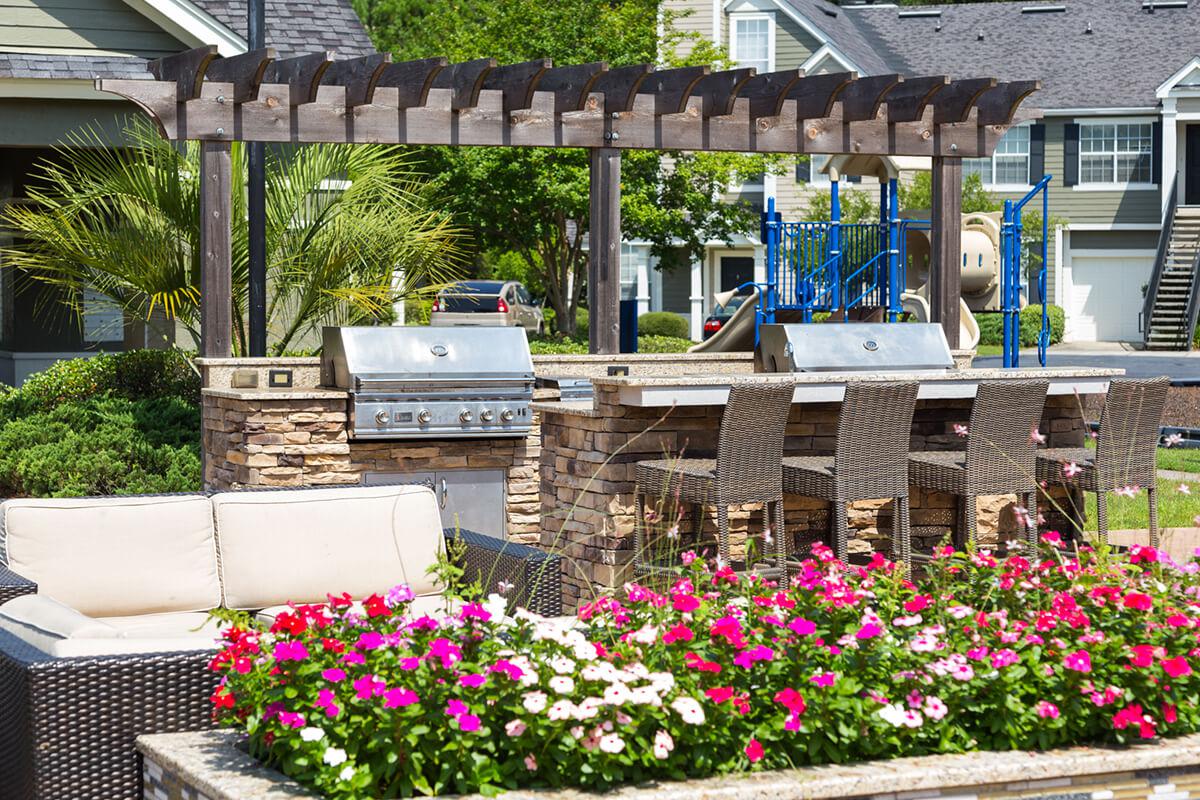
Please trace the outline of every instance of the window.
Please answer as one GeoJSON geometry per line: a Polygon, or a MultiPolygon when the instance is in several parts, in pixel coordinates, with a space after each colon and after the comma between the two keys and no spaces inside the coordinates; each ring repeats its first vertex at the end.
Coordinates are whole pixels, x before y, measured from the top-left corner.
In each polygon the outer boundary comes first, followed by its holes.
{"type": "Polygon", "coordinates": [[[1029,185],[1030,155],[1030,126],[1022,125],[1010,129],[999,142],[992,158],[963,159],[964,175],[979,174],[984,185],[1029,185]]]}
{"type": "Polygon", "coordinates": [[[620,278],[621,286],[621,299],[637,299],[638,272],[640,266],[648,262],[649,247],[622,243],[621,252],[620,278]]]}
{"type": "Polygon", "coordinates": [[[1152,168],[1153,129],[1151,123],[1080,123],[1079,128],[1079,180],[1080,184],[1095,183],[1141,183],[1148,184],[1153,181],[1152,168]]]}
{"type": "Polygon", "coordinates": [[[768,16],[736,17],[732,17],[731,43],[731,58],[740,67],[754,67],[760,75],[769,72],[771,68],[771,53],[772,21],[768,16]]]}

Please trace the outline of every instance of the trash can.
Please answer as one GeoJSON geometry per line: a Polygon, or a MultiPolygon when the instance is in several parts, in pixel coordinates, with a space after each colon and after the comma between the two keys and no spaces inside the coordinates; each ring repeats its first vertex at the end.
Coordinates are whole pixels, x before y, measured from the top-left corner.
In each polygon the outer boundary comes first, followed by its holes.
{"type": "Polygon", "coordinates": [[[619,339],[620,353],[636,353],[638,349],[638,304],[636,299],[620,300],[619,317],[619,339]]]}

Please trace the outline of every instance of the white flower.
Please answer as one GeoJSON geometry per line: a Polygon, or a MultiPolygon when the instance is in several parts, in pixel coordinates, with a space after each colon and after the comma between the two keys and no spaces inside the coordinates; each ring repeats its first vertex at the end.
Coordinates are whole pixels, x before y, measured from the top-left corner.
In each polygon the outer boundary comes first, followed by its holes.
{"type": "Polygon", "coordinates": [[[939,649],[939,643],[936,637],[925,634],[920,634],[912,639],[909,645],[913,652],[932,652],[939,649]]]}
{"type": "Polygon", "coordinates": [[[324,763],[330,766],[337,766],[343,763],[347,760],[347,755],[345,751],[339,748],[331,747],[326,749],[323,758],[324,763]]]}
{"type": "Polygon", "coordinates": [[[675,685],[675,680],[673,674],[666,672],[655,672],[646,676],[654,690],[661,694],[670,691],[675,685]]]}
{"type": "Polygon", "coordinates": [[[502,580],[497,583],[497,590],[500,595],[505,595],[512,591],[514,584],[504,580],[502,580]]]}
{"type": "Polygon", "coordinates": [[[601,707],[604,705],[604,701],[598,697],[587,697],[575,707],[573,717],[577,720],[585,720],[593,718],[597,716],[601,707]]]}
{"type": "Polygon", "coordinates": [[[896,727],[906,727],[913,728],[920,727],[923,722],[923,717],[919,712],[907,709],[899,703],[882,706],[878,713],[886,721],[896,727]]]}
{"type": "Polygon", "coordinates": [[[514,719],[505,724],[505,728],[506,734],[510,737],[517,737],[524,733],[527,728],[526,724],[522,721],[518,719],[514,719]]]}
{"type": "Polygon", "coordinates": [[[325,732],[322,728],[316,727],[307,727],[301,730],[300,735],[303,741],[308,742],[313,742],[321,740],[325,736],[325,732]]]}
{"type": "Polygon", "coordinates": [[[506,614],[508,606],[508,602],[500,593],[490,593],[486,601],[482,604],[484,608],[493,618],[498,620],[504,618],[506,614]]]}
{"type": "Polygon", "coordinates": [[[591,660],[597,658],[597,652],[594,644],[586,640],[586,637],[581,637],[581,640],[574,641],[571,645],[575,657],[580,660],[591,660]]]}
{"type": "Polygon", "coordinates": [[[566,675],[572,672],[575,667],[575,662],[564,656],[559,655],[551,658],[550,665],[554,672],[560,675],[566,675]]]}
{"type": "Polygon", "coordinates": [[[547,718],[553,721],[564,721],[573,717],[576,706],[570,700],[560,700],[552,704],[547,711],[547,718]]]}
{"type": "Polygon", "coordinates": [[[339,781],[345,781],[349,780],[355,775],[355,768],[351,765],[346,765],[339,774],[339,781]]]}
{"type": "Polygon", "coordinates": [[[568,694],[574,690],[575,686],[575,682],[571,677],[564,675],[556,675],[549,680],[549,687],[558,694],[568,694]]]}
{"type": "Polygon", "coordinates": [[[770,546],[774,541],[774,537],[770,528],[766,527],[763,531],[763,539],[764,545],[770,546]]]}
{"type": "Polygon", "coordinates": [[[1182,443],[1184,439],[1183,435],[1179,433],[1173,433],[1163,438],[1163,445],[1166,447],[1176,446],[1182,443]]]}
{"type": "MultiPolygon", "coordinates": [[[[634,679],[647,679],[650,674],[649,670],[642,662],[634,662],[626,667],[625,670],[634,679]]],[[[632,679],[623,679],[628,681],[632,679]]]]}
{"type": "Polygon", "coordinates": [[[679,525],[675,525],[667,530],[666,535],[668,539],[678,539],[680,535],[679,529],[679,525]]]}
{"type": "Polygon", "coordinates": [[[584,666],[581,671],[581,677],[587,681],[595,681],[608,680],[607,676],[615,669],[611,663],[607,662],[601,662],[584,666]]]}
{"type": "Polygon", "coordinates": [[[966,606],[956,605],[948,608],[946,612],[956,619],[962,619],[972,614],[972,609],[966,606]]]}
{"type": "Polygon", "coordinates": [[[661,699],[655,687],[651,686],[642,686],[631,689],[629,701],[636,705],[640,705],[661,706],[661,699]]]}
{"type": "Polygon", "coordinates": [[[621,737],[615,733],[611,733],[605,735],[600,738],[600,749],[604,752],[612,754],[620,753],[625,748],[625,743],[621,737]]]}
{"type": "Polygon", "coordinates": [[[547,702],[547,695],[541,692],[529,692],[524,695],[522,704],[526,711],[532,714],[536,714],[540,713],[546,708],[547,702]]]}
{"type": "Polygon", "coordinates": [[[653,748],[653,752],[656,758],[661,760],[667,758],[674,747],[673,739],[667,731],[661,729],[656,732],[653,748]]]}
{"type": "Polygon", "coordinates": [[[641,644],[646,645],[654,644],[658,637],[658,629],[654,626],[646,625],[641,628],[632,634],[630,638],[634,641],[641,644]]]}
{"type": "Polygon", "coordinates": [[[1182,483],[1177,487],[1177,491],[1181,493],[1186,495],[1190,495],[1191,491],[1190,486],[1186,483],[1182,483]]]}
{"type": "Polygon", "coordinates": [[[923,622],[923,617],[919,614],[915,614],[910,616],[902,616],[894,618],[892,624],[898,627],[909,627],[917,625],[923,622]]]}
{"type": "Polygon", "coordinates": [[[680,696],[671,702],[671,708],[678,713],[683,721],[688,724],[697,725],[705,723],[705,715],[703,709],[697,700],[689,696],[680,696]]]}
{"type": "Polygon", "coordinates": [[[604,701],[609,705],[621,705],[627,702],[631,699],[631,694],[629,689],[624,683],[618,682],[614,682],[605,689],[604,694],[604,701]]]}

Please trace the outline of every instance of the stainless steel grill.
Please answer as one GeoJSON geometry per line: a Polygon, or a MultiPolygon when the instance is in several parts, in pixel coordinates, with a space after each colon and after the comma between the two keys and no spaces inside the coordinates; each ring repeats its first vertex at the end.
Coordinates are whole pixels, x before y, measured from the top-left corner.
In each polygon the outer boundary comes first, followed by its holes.
{"type": "Polygon", "coordinates": [[[939,324],[830,323],[826,324],[768,324],[760,327],[759,371],[772,372],[943,371],[953,367],[954,362],[942,328],[939,324]]]}
{"type": "Polygon", "coordinates": [[[534,374],[526,333],[521,328],[447,327],[328,327],[323,330],[322,384],[348,391],[351,395],[349,429],[352,439],[407,438],[490,437],[526,436],[530,431],[534,374]]]}

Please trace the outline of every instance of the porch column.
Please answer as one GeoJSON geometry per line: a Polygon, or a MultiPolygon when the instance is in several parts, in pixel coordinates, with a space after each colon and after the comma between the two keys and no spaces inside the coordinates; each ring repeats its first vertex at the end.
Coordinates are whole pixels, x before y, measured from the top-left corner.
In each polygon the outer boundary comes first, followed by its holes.
{"type": "Polygon", "coordinates": [[[691,263],[690,314],[690,338],[695,341],[700,341],[702,333],[704,314],[703,269],[705,258],[703,257],[691,263]]]}
{"type": "MultiPolygon", "coordinates": [[[[1176,98],[1164,98],[1161,123],[1162,131],[1161,152],[1157,154],[1161,163],[1160,200],[1160,219],[1165,219],[1172,181],[1179,175],[1177,160],[1178,156],[1178,133],[1177,102],[1176,98]]],[[[1182,203],[1184,186],[1178,186],[1178,199],[1182,203]]]]}
{"type": "Polygon", "coordinates": [[[201,258],[200,290],[201,294],[201,354],[205,357],[229,357],[231,353],[232,305],[231,147],[229,142],[203,141],[201,145],[201,164],[200,227],[199,246],[201,258]]]}
{"type": "Polygon", "coordinates": [[[612,148],[592,148],[590,152],[590,208],[588,276],[589,328],[589,353],[611,354],[619,352],[620,251],[621,247],[620,185],[621,159],[620,150],[612,148]]]}
{"type": "Polygon", "coordinates": [[[961,217],[962,161],[961,157],[934,157],[932,171],[931,250],[928,294],[931,321],[941,323],[950,347],[954,349],[959,346],[961,282],[961,217]]]}
{"type": "Polygon", "coordinates": [[[636,279],[636,298],[639,316],[649,312],[651,299],[650,286],[650,272],[652,268],[652,257],[647,250],[645,259],[639,258],[636,263],[637,268],[636,279]]]}

